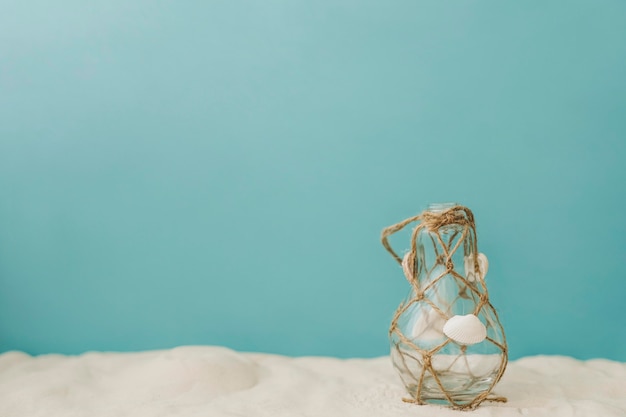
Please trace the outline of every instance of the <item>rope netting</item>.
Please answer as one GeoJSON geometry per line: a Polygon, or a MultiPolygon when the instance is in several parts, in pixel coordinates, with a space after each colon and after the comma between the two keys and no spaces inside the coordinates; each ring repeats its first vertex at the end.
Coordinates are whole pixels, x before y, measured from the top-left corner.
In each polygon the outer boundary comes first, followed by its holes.
{"type": "Polygon", "coordinates": [[[506,340],[495,309],[490,302],[487,288],[482,278],[478,257],[476,232],[473,214],[467,207],[458,205],[438,212],[425,211],[419,215],[407,219],[384,229],[381,237],[383,245],[401,266],[413,290],[411,298],[400,305],[394,314],[389,331],[390,336],[395,336],[404,345],[403,349],[396,345],[397,351],[415,388],[413,397],[403,401],[424,405],[429,396],[425,394],[424,385],[427,374],[431,375],[444,398],[448,401],[452,408],[463,410],[475,409],[484,401],[506,402],[506,398],[491,395],[492,390],[504,373],[508,357],[506,340]],[[441,377],[459,360],[465,361],[470,377],[472,376],[466,353],[467,346],[458,343],[449,338],[433,347],[426,348],[404,334],[399,325],[400,318],[413,306],[419,304],[428,306],[444,320],[449,320],[451,313],[449,306],[455,303],[457,299],[445,302],[431,298],[438,297],[437,284],[445,277],[453,277],[459,288],[458,297],[475,301],[475,307],[472,313],[477,316],[493,317],[494,322],[487,325],[499,328],[502,340],[498,341],[488,335],[485,340],[493,345],[501,355],[500,366],[490,385],[469,399],[464,394],[463,401],[458,399],[457,394],[447,388],[441,377]],[[418,237],[424,229],[432,241],[435,255],[435,261],[430,269],[422,272],[424,276],[433,277],[436,268],[443,266],[439,274],[425,283],[420,283],[418,279],[422,265],[417,266],[418,237]],[[417,223],[411,234],[411,248],[402,259],[391,247],[388,238],[411,223],[417,223]],[[462,245],[465,256],[472,256],[474,275],[480,278],[470,282],[467,276],[458,272],[455,267],[453,256],[462,245]],[[436,369],[433,365],[433,357],[449,345],[454,343],[458,344],[459,354],[446,369],[436,369]],[[454,226],[452,233],[445,240],[441,232],[447,226],[454,226]],[[412,371],[406,362],[407,358],[419,364],[419,369],[412,371]]]}

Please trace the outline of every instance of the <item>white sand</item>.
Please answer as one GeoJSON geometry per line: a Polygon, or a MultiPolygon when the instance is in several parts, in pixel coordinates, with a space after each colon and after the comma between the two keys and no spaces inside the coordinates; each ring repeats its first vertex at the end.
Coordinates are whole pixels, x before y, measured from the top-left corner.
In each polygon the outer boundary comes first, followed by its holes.
{"type": "Polygon", "coordinates": [[[448,416],[592,416],[609,417],[626,416],[626,364],[605,360],[579,361],[568,357],[548,356],[529,357],[510,363],[504,378],[496,388],[496,393],[510,398],[507,404],[487,404],[472,412],[454,411],[437,406],[419,406],[402,403],[401,399],[405,394],[388,358],[342,360],[322,357],[290,358],[276,355],[241,353],[218,347],[182,347],[171,350],[134,353],[90,353],[79,356],[48,355],[33,357],[17,352],[10,352],[0,355],[0,417],[117,416],[200,416],[207,417],[230,416],[321,416],[325,417],[448,416]]]}

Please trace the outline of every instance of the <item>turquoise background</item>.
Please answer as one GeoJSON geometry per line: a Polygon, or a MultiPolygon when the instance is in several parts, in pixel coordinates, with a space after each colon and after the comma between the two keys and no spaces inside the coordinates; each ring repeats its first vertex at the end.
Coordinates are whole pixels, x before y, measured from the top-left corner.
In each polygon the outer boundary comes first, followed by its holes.
{"type": "MultiPolygon", "coordinates": [[[[183,344],[219,344],[240,350],[299,355],[371,356],[387,354],[387,327],[395,309],[409,288],[399,268],[379,244],[380,229],[421,211],[430,202],[457,201],[474,209],[479,233],[479,247],[491,260],[487,283],[508,335],[511,357],[543,353],[626,360],[626,328],[624,324],[626,224],[626,1],[395,1],[194,1],[64,1],[1,1],[0,6],[0,350],[18,349],[33,353],[166,348],[183,344]]],[[[408,240],[395,239],[396,246],[407,247],[408,240]]]]}

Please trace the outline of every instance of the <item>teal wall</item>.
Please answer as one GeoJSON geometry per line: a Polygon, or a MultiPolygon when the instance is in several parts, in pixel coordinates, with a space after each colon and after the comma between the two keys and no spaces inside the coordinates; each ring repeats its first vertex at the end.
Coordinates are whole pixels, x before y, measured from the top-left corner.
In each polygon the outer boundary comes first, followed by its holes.
{"type": "Polygon", "coordinates": [[[164,348],[184,344],[219,344],[241,350],[303,355],[371,356],[387,354],[387,324],[409,285],[378,241],[381,228],[421,211],[428,202],[459,201],[475,210],[481,249],[491,258],[488,286],[508,334],[512,357],[543,353],[626,360],[626,327],[623,320],[626,277],[626,1],[248,1],[41,1],[0,1],[0,350],[18,349],[33,353],[164,348]]]}

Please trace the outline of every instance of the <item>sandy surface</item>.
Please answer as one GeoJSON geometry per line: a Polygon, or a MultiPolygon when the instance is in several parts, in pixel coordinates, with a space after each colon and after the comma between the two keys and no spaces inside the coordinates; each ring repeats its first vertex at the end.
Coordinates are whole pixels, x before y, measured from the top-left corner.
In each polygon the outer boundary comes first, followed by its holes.
{"type": "Polygon", "coordinates": [[[90,353],[79,356],[47,355],[36,357],[17,352],[10,352],[0,355],[0,417],[115,416],[201,416],[205,417],[232,416],[325,416],[385,417],[390,416],[551,416],[626,416],[626,364],[605,360],[579,361],[568,357],[552,356],[530,357],[511,362],[495,393],[509,397],[507,404],[487,404],[472,412],[454,411],[437,406],[420,406],[402,403],[401,399],[405,394],[388,358],[342,360],[333,358],[315,357],[294,358],[263,354],[239,353],[220,347],[182,347],[171,350],[134,353],[90,353]]]}

